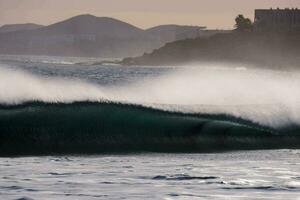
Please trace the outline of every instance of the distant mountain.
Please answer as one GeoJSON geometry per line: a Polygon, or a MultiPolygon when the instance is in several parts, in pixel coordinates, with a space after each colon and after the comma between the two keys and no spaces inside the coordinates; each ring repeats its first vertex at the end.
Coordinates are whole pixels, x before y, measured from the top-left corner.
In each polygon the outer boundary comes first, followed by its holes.
{"type": "Polygon", "coordinates": [[[0,54],[18,54],[41,55],[66,56],[77,56],[96,57],[115,58],[141,55],[146,52],[150,52],[154,49],[161,47],[167,42],[173,41],[178,39],[195,38],[202,27],[197,27],[170,25],[156,27],[146,30],[144,30],[116,19],[105,17],[98,17],[90,15],[80,15],[57,23],[36,29],[15,31],[16,32],[0,33],[0,54]]]}
{"type": "Polygon", "coordinates": [[[244,33],[236,32],[230,33],[219,33],[207,38],[199,38],[182,40],[169,43],[149,54],[145,54],[142,56],[123,59],[122,64],[131,65],[183,65],[200,62],[233,62],[251,64],[259,64],[259,66],[278,68],[282,67],[287,68],[299,67],[300,59],[299,55],[300,49],[300,37],[299,33],[266,33],[246,32],[244,33]]]}
{"type": "Polygon", "coordinates": [[[40,25],[31,23],[27,23],[25,24],[10,24],[4,25],[0,27],[0,33],[9,32],[19,31],[28,30],[33,30],[43,27],[43,25],[40,25]]]}
{"type": "Polygon", "coordinates": [[[139,36],[143,35],[143,30],[129,24],[116,19],[105,17],[98,17],[91,15],[80,15],[58,23],[45,27],[38,32],[43,33],[50,35],[65,35],[69,34],[74,35],[93,35],[111,37],[123,37],[123,38],[135,36],[139,36]]]}
{"type": "Polygon", "coordinates": [[[192,26],[169,25],[168,25],[161,25],[146,30],[146,32],[152,34],[156,36],[160,39],[160,41],[164,43],[171,42],[178,40],[180,40],[190,38],[195,38],[200,36],[202,31],[206,29],[206,27],[192,26]]]}

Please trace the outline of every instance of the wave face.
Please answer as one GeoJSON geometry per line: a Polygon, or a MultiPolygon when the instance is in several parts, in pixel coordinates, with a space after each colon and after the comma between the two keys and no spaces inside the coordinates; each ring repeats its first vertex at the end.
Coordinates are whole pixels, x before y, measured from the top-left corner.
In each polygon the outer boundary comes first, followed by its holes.
{"type": "Polygon", "coordinates": [[[187,114],[163,111],[139,106],[125,104],[81,102],[67,104],[63,103],[53,103],[33,102],[20,105],[0,105],[0,155],[25,155],[48,154],[83,154],[113,152],[140,152],[144,151],[153,152],[203,152],[246,149],[291,148],[296,148],[300,146],[300,135],[295,134],[297,128],[290,130],[277,130],[261,126],[245,120],[224,115],[211,115],[187,114]]]}

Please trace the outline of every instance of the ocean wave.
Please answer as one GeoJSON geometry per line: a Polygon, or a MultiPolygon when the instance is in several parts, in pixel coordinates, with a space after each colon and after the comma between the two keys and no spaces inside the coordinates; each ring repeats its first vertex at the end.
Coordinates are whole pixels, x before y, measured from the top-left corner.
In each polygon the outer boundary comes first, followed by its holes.
{"type": "Polygon", "coordinates": [[[115,86],[103,86],[83,80],[39,76],[17,69],[11,69],[6,66],[0,66],[0,155],[57,154],[74,154],[118,152],[202,152],[250,149],[290,148],[300,148],[300,116],[298,111],[300,107],[298,100],[300,96],[298,87],[300,74],[293,74],[285,72],[267,72],[255,70],[209,69],[183,71],[179,71],[129,85],[115,86]]]}
{"type": "Polygon", "coordinates": [[[298,87],[300,74],[296,73],[293,74],[284,72],[268,72],[256,70],[249,70],[245,71],[230,69],[190,69],[186,73],[186,69],[154,78],[141,80],[135,83],[116,86],[101,85],[92,83],[85,79],[77,79],[35,75],[20,69],[13,69],[8,66],[0,66],[0,104],[4,104],[13,105],[36,101],[48,103],[69,103],[86,101],[97,102],[119,102],[142,105],[146,107],[150,107],[167,111],[171,111],[189,113],[225,114],[239,118],[243,118],[261,125],[276,128],[286,127],[295,124],[300,125],[300,116],[298,111],[300,107],[299,99],[300,95],[298,87]]]}
{"type": "Polygon", "coordinates": [[[68,154],[85,154],[119,152],[123,153],[130,152],[211,152],[230,150],[255,149],[294,148],[300,147],[300,138],[297,127],[286,129],[275,129],[262,126],[253,122],[227,115],[191,114],[158,110],[141,106],[127,104],[103,102],[58,103],[30,102],[18,105],[0,105],[0,156],[11,155],[68,154]]]}

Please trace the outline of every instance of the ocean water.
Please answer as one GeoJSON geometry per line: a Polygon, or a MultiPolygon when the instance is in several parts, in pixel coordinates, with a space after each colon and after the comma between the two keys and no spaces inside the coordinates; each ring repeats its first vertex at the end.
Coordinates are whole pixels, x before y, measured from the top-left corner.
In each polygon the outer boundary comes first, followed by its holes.
{"type": "Polygon", "coordinates": [[[82,200],[97,199],[216,199],[299,199],[300,191],[300,152],[296,150],[273,150],[271,151],[256,151],[232,152],[213,154],[141,154],[119,155],[75,156],[35,157],[0,158],[0,199],[78,199],[82,200]]]}
{"type": "Polygon", "coordinates": [[[122,66],[98,63],[102,60],[93,59],[21,56],[0,56],[0,199],[299,199],[300,191],[299,166],[300,162],[299,105],[300,94],[298,87],[300,83],[300,74],[295,72],[254,69],[238,64],[204,64],[176,67],[122,66]]]}

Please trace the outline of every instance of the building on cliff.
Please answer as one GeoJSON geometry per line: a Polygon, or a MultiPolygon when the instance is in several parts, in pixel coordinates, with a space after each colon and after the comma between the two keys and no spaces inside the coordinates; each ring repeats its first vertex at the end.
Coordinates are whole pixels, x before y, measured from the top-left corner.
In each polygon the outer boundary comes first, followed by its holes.
{"type": "Polygon", "coordinates": [[[259,9],[255,10],[254,30],[258,32],[263,31],[272,31],[289,32],[300,31],[300,9],[296,8],[290,9],[282,9],[276,8],[278,9],[274,9],[270,8],[272,9],[259,9]]]}

